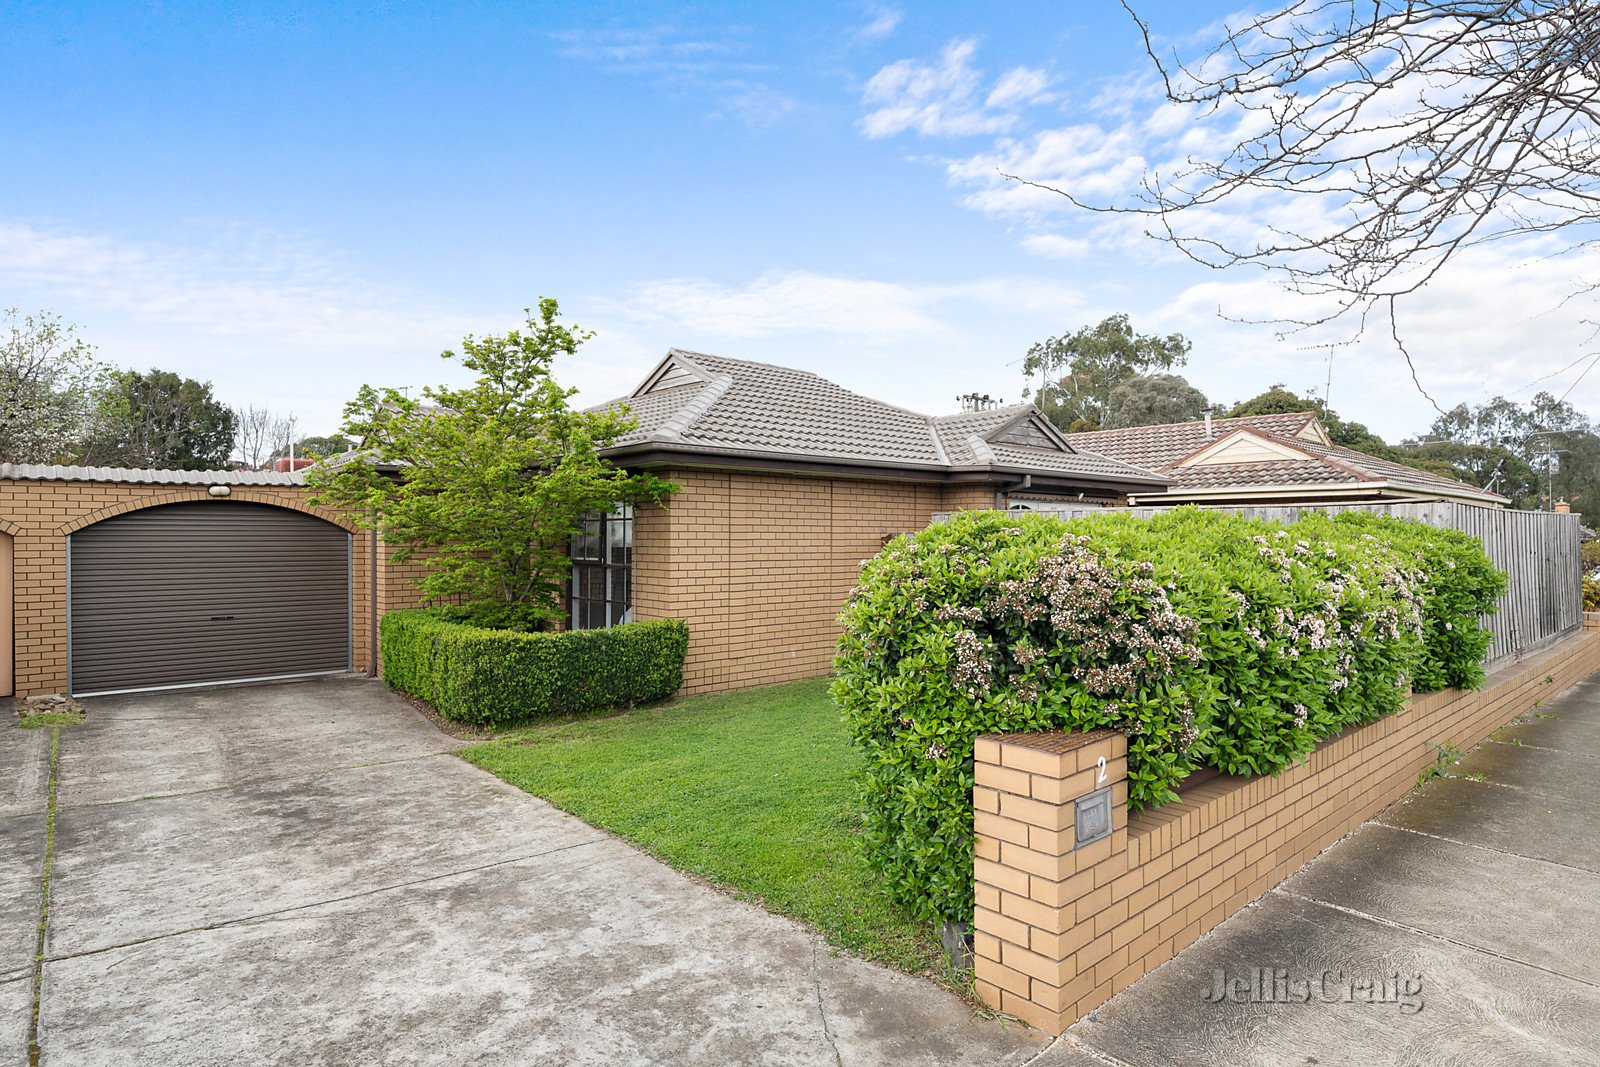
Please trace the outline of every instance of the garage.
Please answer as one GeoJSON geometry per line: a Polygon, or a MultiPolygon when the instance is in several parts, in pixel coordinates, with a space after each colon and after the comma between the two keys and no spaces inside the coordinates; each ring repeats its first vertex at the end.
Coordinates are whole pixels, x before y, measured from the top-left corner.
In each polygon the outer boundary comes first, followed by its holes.
{"type": "Polygon", "coordinates": [[[262,504],[217,500],[150,507],[109,518],[72,533],[68,541],[67,669],[69,691],[81,696],[340,673],[352,669],[351,538],[345,529],[306,513],[262,504]]]}

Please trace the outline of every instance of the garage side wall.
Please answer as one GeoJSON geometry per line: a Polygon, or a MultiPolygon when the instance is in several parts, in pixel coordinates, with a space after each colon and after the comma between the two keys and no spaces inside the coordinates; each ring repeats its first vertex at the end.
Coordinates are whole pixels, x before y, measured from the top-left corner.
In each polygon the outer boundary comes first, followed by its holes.
{"type": "MultiPolygon", "coordinates": [[[[350,528],[335,511],[307,507],[304,490],[293,486],[232,486],[229,497],[210,498],[207,487],[74,481],[0,480],[0,528],[14,530],[14,683],[17,696],[65,692],[67,684],[67,534],[98,521],[141,508],[180,502],[203,502],[219,508],[242,503],[268,504],[313,514],[350,528]]],[[[365,531],[355,531],[352,550],[354,670],[364,673],[370,664],[370,540],[365,531]]],[[[384,584],[386,568],[379,567],[379,583],[384,584]]]]}
{"type": "Polygon", "coordinates": [[[927,527],[936,512],[994,506],[993,487],[969,486],[953,489],[930,485],[739,472],[674,469],[661,475],[683,486],[666,507],[642,506],[635,510],[633,594],[635,618],[685,618],[691,633],[682,694],[729,690],[829,674],[839,631],[837,617],[856,580],[861,562],[879,552],[886,537],[927,527]]]}

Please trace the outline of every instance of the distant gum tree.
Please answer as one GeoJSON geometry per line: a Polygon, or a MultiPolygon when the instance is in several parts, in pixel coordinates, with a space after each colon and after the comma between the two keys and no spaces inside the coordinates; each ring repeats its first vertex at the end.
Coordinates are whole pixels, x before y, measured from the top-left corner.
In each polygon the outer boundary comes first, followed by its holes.
{"type": "Polygon", "coordinates": [[[1127,314],[1115,314],[1092,326],[1036,343],[1029,350],[1023,362],[1023,374],[1031,381],[1037,376],[1041,384],[1030,388],[1036,405],[1062,429],[1075,432],[1105,427],[1115,389],[1133,379],[1167,371],[1185,363],[1191,344],[1182,334],[1163,336],[1136,334],[1127,314]]]}

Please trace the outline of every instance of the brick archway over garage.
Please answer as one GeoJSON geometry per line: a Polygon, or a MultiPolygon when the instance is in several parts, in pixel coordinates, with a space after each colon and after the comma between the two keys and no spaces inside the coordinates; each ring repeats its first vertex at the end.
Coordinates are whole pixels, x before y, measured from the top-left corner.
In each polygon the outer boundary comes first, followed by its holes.
{"type": "Polygon", "coordinates": [[[173,504],[201,501],[223,506],[235,503],[255,503],[304,513],[334,524],[351,533],[357,532],[358,526],[336,511],[309,505],[305,502],[303,489],[296,495],[230,488],[230,493],[223,497],[211,497],[208,488],[201,490],[176,491],[153,497],[122,502],[70,520],[57,528],[57,532],[65,536],[108,519],[140,510],[173,504]]]}
{"type": "MultiPolygon", "coordinates": [[[[166,504],[202,502],[218,507],[260,503],[316,516],[354,533],[355,524],[336,511],[306,504],[307,491],[292,475],[260,472],[172,472],[0,465],[0,528],[14,537],[14,680],[16,693],[23,696],[67,691],[67,583],[68,535],[111,517],[166,504]],[[228,497],[211,497],[212,485],[228,485],[228,497]]],[[[361,673],[374,667],[371,635],[374,616],[392,608],[416,606],[415,594],[382,552],[374,559],[372,538],[358,533],[352,541],[353,669],[361,673]],[[372,590],[379,591],[374,613],[372,590]]]]}

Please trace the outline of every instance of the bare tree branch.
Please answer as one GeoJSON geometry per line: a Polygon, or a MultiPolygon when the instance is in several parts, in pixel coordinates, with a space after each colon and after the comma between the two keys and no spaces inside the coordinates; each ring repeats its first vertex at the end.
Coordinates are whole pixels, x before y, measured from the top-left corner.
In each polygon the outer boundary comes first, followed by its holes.
{"type": "Polygon", "coordinates": [[[1125,0],[1170,103],[1187,108],[1196,122],[1227,132],[1218,149],[1149,168],[1136,193],[1123,202],[1092,202],[1073,190],[1005,174],[1021,183],[1051,190],[1092,211],[1147,216],[1154,234],[1197,262],[1216,269],[1252,265],[1278,275],[1291,291],[1330,301],[1328,311],[1296,326],[1315,326],[1377,308],[1388,314],[1395,343],[1394,303],[1431,283],[1446,264],[1471,248],[1548,237],[1570,254],[1600,246],[1600,8],[1578,0],[1297,0],[1276,11],[1235,19],[1214,45],[1188,60],[1157,47],[1148,22],[1125,0]],[[1243,230],[1218,225],[1216,206],[1248,211],[1253,227],[1243,230]]]}

